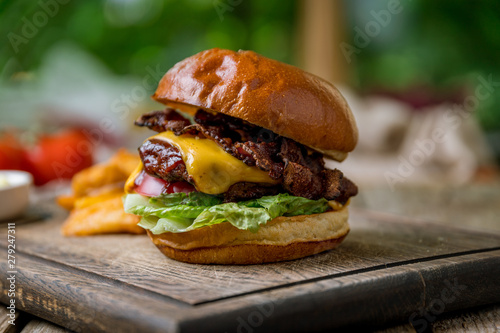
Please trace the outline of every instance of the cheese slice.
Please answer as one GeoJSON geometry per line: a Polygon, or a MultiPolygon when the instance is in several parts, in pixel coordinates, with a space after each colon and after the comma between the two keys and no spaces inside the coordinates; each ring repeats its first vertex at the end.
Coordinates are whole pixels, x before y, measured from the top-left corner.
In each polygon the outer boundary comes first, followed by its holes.
{"type": "Polygon", "coordinates": [[[125,193],[134,193],[135,181],[135,180],[143,169],[143,165],[141,160],[137,166],[133,172],[132,172],[128,178],[125,183],[124,189],[125,193]]]}
{"type": "MultiPolygon", "coordinates": [[[[280,182],[269,177],[268,172],[261,170],[254,166],[249,166],[226,152],[212,140],[190,135],[186,135],[176,136],[172,131],[167,131],[149,138],[165,141],[179,149],[188,173],[193,179],[197,190],[204,193],[211,194],[220,194],[228,191],[229,187],[234,184],[240,182],[247,182],[276,184],[280,182]]],[[[130,178],[135,178],[142,168],[138,168],[131,176],[127,182],[126,189],[134,185],[130,178]]]]}

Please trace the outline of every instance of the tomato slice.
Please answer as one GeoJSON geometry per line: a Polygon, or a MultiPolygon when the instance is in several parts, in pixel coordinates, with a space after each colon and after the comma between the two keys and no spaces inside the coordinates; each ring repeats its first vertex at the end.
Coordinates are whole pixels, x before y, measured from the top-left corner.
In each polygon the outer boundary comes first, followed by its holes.
{"type": "Polygon", "coordinates": [[[187,194],[191,192],[195,191],[195,187],[187,182],[183,181],[175,182],[170,183],[162,179],[157,178],[152,176],[148,174],[143,170],[136,179],[134,188],[135,192],[144,196],[150,197],[154,197],[164,193],[174,193],[183,192],[187,194]]]}

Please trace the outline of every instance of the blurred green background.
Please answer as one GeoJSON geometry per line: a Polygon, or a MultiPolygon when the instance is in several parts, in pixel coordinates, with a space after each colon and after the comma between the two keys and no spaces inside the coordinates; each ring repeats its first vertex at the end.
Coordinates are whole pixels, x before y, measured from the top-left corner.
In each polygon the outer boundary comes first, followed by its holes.
{"type": "MultiPolygon", "coordinates": [[[[98,58],[116,74],[144,76],[147,65],[158,64],[167,69],[181,59],[207,48],[250,49],[267,56],[297,65],[296,49],[300,48],[297,38],[301,3],[297,1],[237,0],[189,0],[185,1],[159,0],[56,1],[48,0],[38,2],[6,0],[0,3],[0,25],[3,39],[0,60],[4,80],[17,73],[36,70],[47,51],[60,41],[72,41],[98,58]],[[42,9],[49,16],[37,16],[42,9]]],[[[422,87],[438,93],[461,88],[476,75],[500,77],[500,2],[487,0],[467,1],[440,0],[401,1],[404,11],[394,19],[399,21],[386,29],[357,55],[350,72],[348,82],[362,91],[369,91],[385,89],[401,91],[422,87]]],[[[353,26],[363,27],[363,19],[369,19],[369,11],[387,6],[387,1],[357,1],[344,1],[347,37],[354,46],[353,26]]],[[[482,126],[488,130],[498,130],[500,126],[500,88],[493,98],[482,104],[478,113],[482,126]]]]}
{"type": "MultiPolygon", "coordinates": [[[[21,122],[11,115],[12,98],[20,99],[17,91],[32,89],[41,74],[40,70],[47,58],[65,49],[59,45],[69,45],[93,57],[115,78],[142,78],[148,74],[148,68],[157,66],[165,71],[178,61],[199,51],[214,47],[234,49],[250,49],[269,57],[307,68],[303,61],[304,55],[308,52],[303,41],[315,31],[304,37],[304,9],[311,1],[228,0],[93,0],[87,1],[49,0],[33,1],[5,0],[0,3],[0,28],[2,39],[0,54],[1,77],[0,82],[0,112],[3,127],[11,122],[18,127],[21,122]]],[[[500,82],[500,2],[484,0],[469,1],[465,0],[420,1],[398,1],[402,11],[392,16],[390,25],[384,28],[348,62],[345,57],[335,62],[334,70],[343,71],[346,75],[333,77],[363,94],[384,94],[403,100],[416,107],[449,100],[457,104],[475,88],[479,76],[500,82]]],[[[356,47],[356,27],[364,29],[366,23],[373,19],[373,13],[386,8],[392,1],[356,0],[334,1],[337,12],[331,19],[342,18],[332,24],[341,34],[335,41],[333,52],[342,55],[339,40],[356,47]]],[[[500,90],[497,86],[490,98],[481,102],[475,113],[483,129],[487,132],[494,147],[500,136],[500,90]]],[[[71,63],[71,53],[60,57],[71,63]]],[[[25,99],[34,99],[29,93],[25,99]]]]}
{"type": "MultiPolygon", "coordinates": [[[[427,95],[436,95],[435,99],[454,97],[468,88],[474,88],[480,75],[485,78],[490,75],[498,85],[492,96],[481,104],[477,112],[482,125],[487,130],[500,130],[500,54],[500,2],[484,0],[475,1],[453,0],[445,0],[435,1],[425,0],[423,1],[401,1],[403,11],[394,18],[397,22],[381,36],[377,38],[360,53],[352,77],[352,83],[362,90],[375,90],[410,91],[416,95],[423,92],[414,89],[423,89],[427,95]]],[[[356,17],[356,6],[362,3],[369,8],[378,6],[369,1],[347,2],[352,17],[356,17]]],[[[384,7],[385,2],[379,2],[378,7],[384,7]]]]}
{"type": "Polygon", "coordinates": [[[66,4],[60,4],[57,0],[40,2],[18,1],[3,1],[0,5],[0,19],[4,41],[0,57],[3,67],[10,57],[15,57],[19,65],[15,70],[34,70],[39,66],[43,55],[55,44],[62,41],[72,41],[96,56],[116,74],[144,76],[147,65],[158,64],[167,69],[183,58],[209,48],[216,47],[232,49],[250,49],[282,61],[293,62],[292,47],[297,6],[295,1],[268,1],[264,0],[244,1],[233,1],[189,0],[185,1],[163,0],[142,0],[70,1],[66,4]],[[9,31],[21,36],[26,17],[29,22],[33,22],[33,16],[43,8],[39,3],[52,3],[50,7],[57,6],[55,13],[29,42],[19,44],[17,53],[8,36],[9,31]]]}

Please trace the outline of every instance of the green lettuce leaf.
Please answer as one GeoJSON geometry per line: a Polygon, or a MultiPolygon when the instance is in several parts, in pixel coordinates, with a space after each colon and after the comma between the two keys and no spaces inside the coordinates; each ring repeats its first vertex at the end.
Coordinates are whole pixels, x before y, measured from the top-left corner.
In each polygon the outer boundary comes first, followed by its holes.
{"type": "Polygon", "coordinates": [[[217,205],[222,203],[222,199],[216,196],[207,194],[200,192],[192,192],[187,195],[182,192],[178,192],[180,193],[164,194],[150,199],[150,203],[160,204],[164,206],[172,206],[181,204],[191,206],[212,206],[217,205]]]}
{"type": "Polygon", "coordinates": [[[182,193],[166,194],[152,198],[147,198],[137,194],[128,194],[124,199],[125,212],[141,216],[143,216],[139,225],[155,234],[160,234],[166,232],[184,232],[224,222],[228,222],[239,229],[257,232],[260,226],[265,224],[270,220],[279,216],[285,216],[306,215],[325,212],[328,208],[328,203],[327,199],[314,200],[282,194],[271,196],[265,196],[257,199],[235,203],[222,203],[222,198],[198,192],[193,192],[188,195],[182,193]]]}
{"type": "Polygon", "coordinates": [[[271,217],[274,218],[280,216],[286,216],[307,215],[325,212],[328,208],[328,201],[323,198],[319,200],[312,200],[301,197],[291,196],[287,194],[279,194],[274,196],[266,196],[246,202],[240,202],[241,205],[245,205],[251,207],[263,207],[267,209],[271,217]]]}
{"type": "Polygon", "coordinates": [[[227,221],[237,228],[244,230],[249,230],[253,232],[257,232],[260,225],[267,223],[271,218],[267,210],[263,208],[241,206],[237,203],[226,203],[218,205],[209,208],[200,214],[193,223],[192,228],[196,228],[215,224],[227,221]]]}

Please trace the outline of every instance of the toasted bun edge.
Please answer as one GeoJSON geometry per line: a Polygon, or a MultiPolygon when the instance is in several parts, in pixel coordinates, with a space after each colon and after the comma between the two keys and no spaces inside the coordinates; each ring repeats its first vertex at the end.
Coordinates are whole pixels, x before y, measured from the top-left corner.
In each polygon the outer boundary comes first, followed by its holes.
{"type": "Polygon", "coordinates": [[[163,254],[170,258],[189,263],[210,264],[255,264],[296,259],[332,249],[339,245],[349,232],[348,217],[348,209],[345,207],[337,211],[331,211],[319,214],[275,218],[262,227],[255,233],[245,230],[238,229],[227,222],[182,233],[166,233],[155,235],[148,231],[149,235],[153,242],[163,254]]]}

